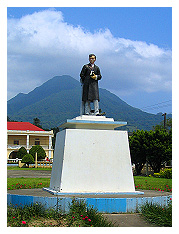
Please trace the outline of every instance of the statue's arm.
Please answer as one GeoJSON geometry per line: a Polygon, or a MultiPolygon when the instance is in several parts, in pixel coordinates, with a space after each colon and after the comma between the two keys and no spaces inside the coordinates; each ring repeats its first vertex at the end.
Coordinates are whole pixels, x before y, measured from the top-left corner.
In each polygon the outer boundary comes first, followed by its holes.
{"type": "Polygon", "coordinates": [[[81,71],[80,76],[81,80],[80,78],[81,83],[83,83],[85,79],[86,73],[86,66],[84,65],[81,71]]]}
{"type": "Polygon", "coordinates": [[[96,73],[97,77],[97,80],[100,80],[102,77],[99,67],[97,67],[97,75],[96,73]]]}

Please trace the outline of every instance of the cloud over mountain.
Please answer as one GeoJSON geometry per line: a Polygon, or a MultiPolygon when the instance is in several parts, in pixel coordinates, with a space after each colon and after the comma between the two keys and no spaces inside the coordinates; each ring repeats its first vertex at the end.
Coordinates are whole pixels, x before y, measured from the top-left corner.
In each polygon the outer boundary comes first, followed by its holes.
{"type": "Polygon", "coordinates": [[[20,92],[26,93],[55,75],[60,75],[67,74],[79,80],[79,74],[83,64],[88,63],[88,53],[95,53],[97,56],[96,64],[100,66],[103,78],[100,82],[101,87],[110,90],[118,95],[137,92],[139,89],[146,92],[167,91],[171,91],[172,61],[172,51],[160,48],[156,45],[140,41],[133,41],[128,39],[115,37],[108,28],[101,29],[92,33],[81,26],[74,26],[65,21],[65,17],[60,11],[52,10],[46,10],[38,12],[23,17],[19,19],[8,19],[8,31],[7,35],[8,51],[8,99],[20,92]]]}

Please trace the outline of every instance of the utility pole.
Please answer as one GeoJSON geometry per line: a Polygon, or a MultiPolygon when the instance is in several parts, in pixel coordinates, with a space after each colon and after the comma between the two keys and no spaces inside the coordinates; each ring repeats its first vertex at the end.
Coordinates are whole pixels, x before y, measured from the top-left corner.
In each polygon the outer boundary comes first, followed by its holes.
{"type": "Polygon", "coordinates": [[[166,113],[162,114],[163,117],[164,115],[164,129],[166,129],[166,113]]]}

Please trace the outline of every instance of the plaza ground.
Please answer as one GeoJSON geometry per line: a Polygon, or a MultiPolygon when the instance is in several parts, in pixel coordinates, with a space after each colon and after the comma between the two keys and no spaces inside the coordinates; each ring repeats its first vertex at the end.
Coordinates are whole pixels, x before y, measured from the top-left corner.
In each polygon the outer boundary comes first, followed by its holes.
{"type": "MultiPolygon", "coordinates": [[[[112,222],[115,227],[156,227],[148,222],[142,217],[140,213],[136,213],[128,214],[124,213],[126,214],[103,214],[108,220],[112,222]]],[[[10,178],[18,178],[22,177],[27,178],[50,178],[51,176],[51,171],[46,170],[48,171],[41,170],[37,171],[29,170],[7,170],[7,177],[10,178]]],[[[38,196],[39,194],[42,196],[53,196],[46,191],[42,191],[42,189],[20,189],[18,190],[12,190],[7,192],[13,194],[25,195],[29,195],[38,196]]],[[[149,190],[145,190],[145,196],[159,196],[163,195],[170,194],[167,192],[161,192],[149,190]]],[[[136,195],[132,195],[130,196],[134,196],[136,195]]],[[[142,195],[137,195],[140,196],[142,195]]]]}

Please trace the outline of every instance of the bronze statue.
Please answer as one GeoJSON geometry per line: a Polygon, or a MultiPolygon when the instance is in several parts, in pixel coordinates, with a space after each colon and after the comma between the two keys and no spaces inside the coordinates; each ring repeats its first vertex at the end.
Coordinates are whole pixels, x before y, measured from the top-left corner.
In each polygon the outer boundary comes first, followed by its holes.
{"type": "Polygon", "coordinates": [[[90,54],[89,57],[89,59],[90,63],[83,66],[83,67],[80,74],[81,79],[80,79],[82,86],[82,109],[81,114],[89,115],[91,114],[91,110],[90,103],[93,102],[94,106],[94,115],[99,115],[99,95],[98,80],[100,80],[102,78],[99,67],[98,66],[94,64],[96,60],[96,56],[94,54],[90,54]]]}

